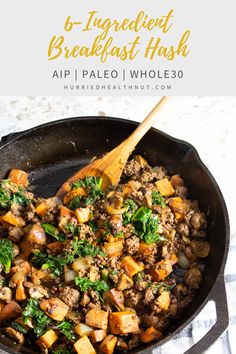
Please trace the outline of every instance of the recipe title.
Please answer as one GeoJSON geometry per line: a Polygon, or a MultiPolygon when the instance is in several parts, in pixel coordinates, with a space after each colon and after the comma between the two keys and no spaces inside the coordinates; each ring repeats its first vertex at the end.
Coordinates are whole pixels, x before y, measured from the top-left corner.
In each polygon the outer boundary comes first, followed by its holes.
{"type": "Polygon", "coordinates": [[[189,53],[188,41],[190,34],[190,30],[185,30],[175,43],[165,44],[165,37],[170,42],[169,33],[173,32],[174,24],[174,10],[170,9],[167,13],[157,18],[151,17],[141,10],[134,19],[125,18],[121,20],[106,18],[102,18],[97,11],[89,11],[84,22],[78,21],[69,16],[65,19],[64,26],[64,34],[54,35],[50,40],[48,47],[48,60],[54,60],[61,57],[67,59],[83,57],[98,57],[102,63],[105,63],[109,57],[114,57],[123,61],[128,60],[132,61],[140,55],[152,61],[159,57],[161,57],[169,61],[173,61],[178,56],[185,58],[189,53]],[[66,33],[70,32],[74,34],[76,30],[82,40],[81,33],[88,32],[93,33],[92,41],[88,46],[83,43],[69,44],[66,43],[66,33]],[[121,44],[119,36],[113,37],[120,32],[131,32],[135,34],[132,40],[121,44]]]}

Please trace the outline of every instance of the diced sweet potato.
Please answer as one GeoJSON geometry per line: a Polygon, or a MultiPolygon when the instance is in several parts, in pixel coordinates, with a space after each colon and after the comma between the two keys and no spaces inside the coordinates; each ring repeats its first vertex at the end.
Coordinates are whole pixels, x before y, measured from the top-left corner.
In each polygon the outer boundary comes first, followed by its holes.
{"type": "Polygon", "coordinates": [[[170,181],[173,188],[175,189],[179,186],[183,186],[184,184],[184,180],[178,175],[174,175],[172,176],[170,181]]]}
{"type": "Polygon", "coordinates": [[[41,301],[40,304],[40,308],[51,318],[57,321],[63,321],[69,309],[69,307],[62,301],[58,298],[49,298],[51,299],[46,299],[41,301]]]}
{"type": "Polygon", "coordinates": [[[113,257],[114,256],[118,257],[122,254],[123,250],[123,241],[118,241],[116,242],[105,242],[104,244],[104,248],[109,257],[113,257]]]}
{"type": "Polygon", "coordinates": [[[137,332],[139,329],[139,319],[137,315],[134,312],[130,311],[123,311],[119,312],[114,312],[110,314],[109,320],[109,324],[110,330],[112,334],[124,334],[137,332]]]}
{"type": "Polygon", "coordinates": [[[78,188],[74,189],[69,192],[65,195],[63,199],[63,203],[66,204],[76,197],[79,196],[87,196],[87,194],[84,188],[78,188]]]}
{"type": "Polygon", "coordinates": [[[158,301],[158,305],[160,308],[161,309],[166,311],[167,310],[168,310],[170,303],[170,293],[167,291],[162,291],[157,300],[158,301]]]}
{"type": "Polygon", "coordinates": [[[97,309],[91,309],[86,315],[86,321],[85,321],[88,326],[90,326],[102,329],[107,330],[108,322],[108,312],[106,311],[101,310],[97,309]]]}
{"type": "Polygon", "coordinates": [[[93,328],[90,327],[83,323],[78,323],[80,324],[77,324],[75,328],[75,332],[80,336],[81,336],[81,337],[85,335],[88,336],[92,331],[93,333],[93,328]]]}
{"type": "Polygon", "coordinates": [[[37,245],[42,245],[46,244],[47,238],[44,230],[42,226],[37,224],[33,224],[33,225],[30,230],[25,237],[25,240],[29,241],[30,243],[39,244],[37,245]]]}
{"type": "Polygon", "coordinates": [[[124,270],[126,274],[130,277],[131,277],[137,273],[144,269],[144,265],[141,263],[136,262],[136,261],[133,257],[129,256],[125,256],[122,260],[121,262],[121,266],[124,270]]]}
{"type": "Polygon", "coordinates": [[[140,255],[147,257],[148,256],[153,252],[153,248],[155,248],[156,244],[157,243],[154,243],[148,244],[143,241],[140,242],[139,250],[140,251],[138,251],[140,255]]]}
{"type": "Polygon", "coordinates": [[[69,216],[74,216],[74,212],[66,207],[65,206],[61,206],[60,209],[60,217],[69,216]]]}
{"type": "Polygon", "coordinates": [[[26,187],[28,186],[28,173],[27,173],[24,171],[17,169],[12,169],[9,174],[8,177],[11,181],[12,182],[18,185],[20,185],[26,187]]]}
{"type": "Polygon", "coordinates": [[[169,255],[168,259],[171,263],[171,265],[175,265],[178,261],[178,256],[177,258],[176,254],[173,254],[169,255]]]}
{"type": "Polygon", "coordinates": [[[122,291],[128,289],[129,289],[133,286],[134,282],[133,282],[132,278],[128,277],[126,274],[122,274],[118,282],[117,289],[122,291]]]}
{"type": "Polygon", "coordinates": [[[140,339],[143,343],[147,343],[151,341],[155,340],[161,337],[163,333],[153,327],[149,327],[146,331],[140,333],[140,339]]]}
{"type": "Polygon", "coordinates": [[[77,353],[78,354],[96,354],[96,352],[89,339],[87,336],[83,336],[83,337],[79,339],[79,340],[74,343],[74,348],[77,353]]]}
{"type": "Polygon", "coordinates": [[[165,259],[166,260],[162,260],[155,265],[154,268],[151,269],[149,273],[154,281],[158,281],[157,282],[165,279],[172,271],[172,265],[170,261],[165,259]]]}
{"type": "Polygon", "coordinates": [[[58,338],[58,337],[54,330],[51,329],[46,332],[46,333],[39,337],[37,341],[36,342],[39,347],[44,350],[47,349],[51,348],[51,347],[53,344],[58,338]]]}
{"type": "Polygon", "coordinates": [[[2,215],[0,219],[14,226],[21,227],[25,226],[25,221],[22,217],[18,216],[16,216],[10,211],[9,210],[6,214],[2,215]]]}
{"type": "Polygon", "coordinates": [[[79,223],[85,223],[89,221],[90,220],[91,212],[89,208],[79,208],[75,210],[75,214],[77,218],[79,223]]]}
{"type": "Polygon", "coordinates": [[[156,182],[155,183],[157,187],[158,190],[162,196],[170,196],[174,194],[175,192],[175,191],[172,186],[170,182],[167,178],[162,178],[164,179],[159,180],[156,182]]]}
{"type": "Polygon", "coordinates": [[[124,310],[124,299],[123,292],[114,288],[109,290],[104,293],[104,299],[108,302],[115,306],[118,310],[124,310]]]}
{"type": "Polygon", "coordinates": [[[108,335],[99,346],[99,349],[102,353],[107,354],[112,354],[114,352],[117,341],[117,337],[116,337],[113,335],[108,335]]]}
{"type": "Polygon", "coordinates": [[[22,310],[20,306],[14,301],[11,301],[11,302],[5,305],[2,309],[0,313],[0,323],[6,320],[8,320],[16,318],[20,316],[22,312],[22,310]]]}
{"type": "Polygon", "coordinates": [[[47,205],[46,201],[44,201],[40,203],[36,206],[35,210],[36,214],[37,214],[41,217],[42,217],[47,213],[48,209],[48,203],[47,205]]]}
{"type": "Polygon", "coordinates": [[[106,336],[107,332],[106,331],[102,329],[97,329],[99,330],[94,330],[90,333],[89,337],[93,344],[94,343],[101,342],[106,336]]]}
{"type": "Polygon", "coordinates": [[[189,206],[188,202],[187,202],[180,197],[173,197],[175,198],[171,198],[169,205],[172,210],[177,213],[185,215],[188,212],[189,206]]]}

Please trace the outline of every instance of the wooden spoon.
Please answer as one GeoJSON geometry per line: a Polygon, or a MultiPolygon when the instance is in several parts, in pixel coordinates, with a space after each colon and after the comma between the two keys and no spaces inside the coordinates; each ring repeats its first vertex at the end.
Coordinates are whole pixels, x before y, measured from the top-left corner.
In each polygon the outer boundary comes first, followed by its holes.
{"type": "Polygon", "coordinates": [[[56,195],[57,198],[62,199],[66,193],[71,190],[71,184],[74,182],[84,178],[87,176],[101,176],[103,181],[102,186],[103,191],[110,185],[114,185],[118,184],[123,170],[126,163],[130,155],[138,143],[146,133],[151,127],[156,117],[156,113],[159,111],[166,101],[169,98],[165,96],[161,98],[161,99],[144,120],[134,131],[128,138],[115,148],[111,151],[101,158],[95,160],[77,172],[64,183],[58,191],[56,195]]]}

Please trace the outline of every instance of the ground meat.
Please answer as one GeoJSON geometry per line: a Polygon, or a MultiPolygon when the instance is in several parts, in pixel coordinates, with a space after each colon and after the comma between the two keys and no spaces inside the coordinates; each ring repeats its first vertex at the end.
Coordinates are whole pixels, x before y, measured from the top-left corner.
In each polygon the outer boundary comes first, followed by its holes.
{"type": "Polygon", "coordinates": [[[130,350],[137,347],[140,343],[140,339],[138,334],[135,334],[131,336],[133,337],[129,340],[128,345],[128,346],[130,350]]]}
{"type": "Polygon", "coordinates": [[[8,230],[8,238],[15,243],[18,243],[23,235],[24,235],[24,232],[22,228],[14,226],[10,226],[8,230]]]}
{"type": "Polygon", "coordinates": [[[80,227],[80,239],[85,239],[93,241],[92,240],[96,238],[95,234],[89,225],[83,224],[81,224],[80,227]]]}
{"type": "Polygon", "coordinates": [[[139,306],[137,305],[141,305],[142,307],[141,301],[142,297],[142,293],[138,292],[139,291],[135,291],[132,289],[128,290],[127,289],[124,293],[125,299],[125,305],[126,307],[130,307],[135,308],[139,306]]]}
{"type": "Polygon", "coordinates": [[[28,221],[30,221],[34,219],[35,215],[35,209],[33,205],[34,204],[29,204],[27,207],[25,212],[24,213],[24,218],[28,221]]]}
{"type": "Polygon", "coordinates": [[[24,209],[21,205],[14,203],[11,205],[11,210],[14,215],[17,216],[21,216],[24,210],[24,209]]]}
{"type": "Polygon", "coordinates": [[[158,327],[159,321],[159,317],[157,316],[146,314],[144,314],[141,318],[141,320],[142,324],[148,328],[153,326],[154,327],[158,327]]]}
{"type": "Polygon", "coordinates": [[[190,220],[191,225],[197,230],[201,229],[205,229],[206,227],[206,220],[204,214],[202,213],[196,212],[198,213],[193,214],[190,220]]]}
{"type": "Polygon", "coordinates": [[[154,300],[155,298],[155,294],[154,296],[152,288],[148,287],[145,292],[144,299],[144,304],[148,304],[154,300]]]}
{"type": "Polygon", "coordinates": [[[181,223],[179,224],[178,224],[177,228],[178,232],[182,234],[183,235],[188,237],[189,235],[189,228],[187,224],[185,223],[181,223]]]}
{"type": "Polygon", "coordinates": [[[140,172],[141,167],[140,163],[136,161],[133,159],[129,161],[128,161],[123,171],[123,174],[129,177],[135,174],[138,174],[139,170],[140,172]]]}
{"type": "Polygon", "coordinates": [[[70,307],[73,308],[73,307],[77,307],[79,304],[80,295],[79,291],[68,286],[64,287],[66,288],[60,288],[59,291],[59,295],[60,299],[70,307]]]}
{"type": "Polygon", "coordinates": [[[144,183],[152,182],[155,178],[156,180],[156,172],[155,172],[150,168],[146,168],[144,172],[141,174],[140,179],[141,182],[144,183]]]}
{"type": "Polygon", "coordinates": [[[166,225],[164,224],[168,223],[172,225],[174,222],[174,215],[169,207],[165,207],[167,208],[162,208],[161,210],[160,221],[162,225],[166,225]]]}
{"type": "Polygon", "coordinates": [[[124,243],[124,252],[125,252],[132,255],[138,252],[140,244],[140,238],[136,236],[132,236],[132,237],[126,239],[124,243]]]}
{"type": "Polygon", "coordinates": [[[155,167],[154,166],[153,170],[156,174],[156,179],[159,180],[164,178],[166,173],[165,169],[163,167],[159,166],[155,167]]]}

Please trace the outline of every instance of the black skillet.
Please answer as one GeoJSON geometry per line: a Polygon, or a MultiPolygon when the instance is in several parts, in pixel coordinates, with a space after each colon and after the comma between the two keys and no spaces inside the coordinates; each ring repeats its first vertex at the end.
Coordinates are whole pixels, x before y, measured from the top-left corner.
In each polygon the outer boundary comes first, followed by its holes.
{"type": "MultiPolygon", "coordinates": [[[[162,132],[152,128],[145,136],[134,151],[144,156],[152,166],[160,164],[166,167],[168,171],[181,174],[189,187],[191,199],[197,199],[202,209],[208,216],[208,233],[211,250],[206,262],[206,269],[204,275],[203,283],[190,307],[183,314],[180,319],[173,324],[164,338],[157,343],[153,342],[131,352],[133,353],[152,354],[153,350],[170,340],[188,325],[210,300],[215,301],[217,317],[216,323],[202,339],[185,353],[203,353],[221,335],[228,325],[228,315],[226,295],[223,275],[229,246],[229,221],[226,206],[220,190],[216,182],[206,167],[201,161],[195,148],[186,142],[176,139],[162,132]]],[[[92,157],[99,156],[112,149],[129,136],[138,123],[122,119],[107,117],[80,117],[61,120],[45,124],[20,133],[12,134],[2,139],[0,149],[0,178],[4,178],[10,169],[16,167],[30,172],[30,177],[35,193],[46,197],[54,195],[58,187],[71,175],[89,162],[92,157]]],[[[22,353],[32,354],[37,352],[37,348],[17,345],[4,336],[0,336],[0,347],[11,354],[22,353]]]]}

